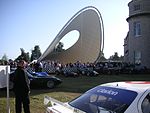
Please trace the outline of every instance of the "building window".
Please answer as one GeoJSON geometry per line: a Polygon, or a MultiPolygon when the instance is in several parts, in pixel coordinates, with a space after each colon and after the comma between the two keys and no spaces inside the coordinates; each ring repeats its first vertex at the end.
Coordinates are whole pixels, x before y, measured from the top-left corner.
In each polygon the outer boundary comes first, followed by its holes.
{"type": "Polygon", "coordinates": [[[141,36],[141,23],[139,22],[134,22],[134,36],[136,37],[141,36]]]}
{"type": "Polygon", "coordinates": [[[132,10],[136,11],[141,9],[141,7],[139,3],[138,5],[134,5],[134,9],[132,10]]]}
{"type": "Polygon", "coordinates": [[[134,58],[135,64],[140,65],[141,63],[141,52],[139,51],[135,51],[134,54],[134,58]]]}

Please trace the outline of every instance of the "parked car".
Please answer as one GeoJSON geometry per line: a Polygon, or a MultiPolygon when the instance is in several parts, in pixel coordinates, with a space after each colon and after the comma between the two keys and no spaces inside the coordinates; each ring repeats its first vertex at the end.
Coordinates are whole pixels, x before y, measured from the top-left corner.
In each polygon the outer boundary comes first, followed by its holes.
{"type": "Polygon", "coordinates": [[[46,112],[49,113],[150,113],[150,82],[138,81],[127,81],[125,82],[115,82],[103,84],[93,88],[89,90],[79,97],[69,102],[65,103],[60,102],[50,97],[46,96],[44,100],[45,105],[46,104],[50,101],[52,106],[48,107],[47,106],[46,112]]]}
{"type": "Polygon", "coordinates": [[[95,70],[92,68],[94,67],[81,67],[83,68],[78,68],[78,70],[80,73],[82,75],[94,77],[94,76],[98,76],[100,74],[95,70]]]}
{"type": "MultiPolygon", "coordinates": [[[[27,72],[29,80],[30,80],[30,87],[33,88],[37,87],[37,88],[41,87],[54,88],[56,86],[57,86],[62,83],[62,80],[54,76],[50,75],[49,75],[45,72],[33,72],[31,73],[27,72]]],[[[14,73],[13,71],[10,75],[10,81],[9,85],[10,83],[9,88],[12,89],[13,89],[13,83],[14,85],[13,81],[14,73]]]]}

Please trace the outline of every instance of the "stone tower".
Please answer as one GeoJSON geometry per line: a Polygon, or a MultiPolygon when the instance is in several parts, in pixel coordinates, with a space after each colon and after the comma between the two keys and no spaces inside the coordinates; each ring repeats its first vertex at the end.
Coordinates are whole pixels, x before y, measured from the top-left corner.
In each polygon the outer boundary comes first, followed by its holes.
{"type": "Polygon", "coordinates": [[[138,64],[142,66],[147,66],[145,67],[150,68],[150,0],[133,0],[128,4],[129,8],[129,16],[127,19],[128,25],[129,23],[129,31],[126,38],[124,40],[124,54],[125,62],[131,63],[134,64],[138,64]]]}

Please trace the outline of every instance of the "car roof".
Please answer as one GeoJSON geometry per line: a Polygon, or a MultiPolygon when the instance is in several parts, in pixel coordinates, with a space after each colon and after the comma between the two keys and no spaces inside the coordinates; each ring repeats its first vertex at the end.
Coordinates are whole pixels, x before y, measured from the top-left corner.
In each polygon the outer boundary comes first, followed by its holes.
{"type": "Polygon", "coordinates": [[[125,89],[134,91],[138,93],[142,93],[146,91],[148,89],[150,89],[150,81],[126,81],[122,82],[114,82],[102,84],[101,86],[106,86],[116,88],[125,89]]]}

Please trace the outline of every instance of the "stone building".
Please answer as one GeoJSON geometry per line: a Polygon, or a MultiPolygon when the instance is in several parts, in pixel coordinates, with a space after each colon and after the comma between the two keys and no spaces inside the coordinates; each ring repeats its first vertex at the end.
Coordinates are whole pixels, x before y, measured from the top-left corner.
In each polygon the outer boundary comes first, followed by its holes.
{"type": "Polygon", "coordinates": [[[140,64],[141,66],[145,66],[148,68],[150,68],[150,0],[133,0],[128,4],[129,8],[129,16],[127,19],[127,21],[129,25],[129,31],[125,39],[124,40],[124,58],[125,62],[131,63],[134,64],[140,64]]]}

